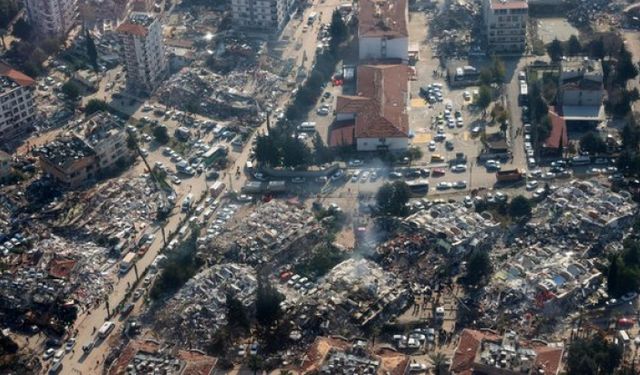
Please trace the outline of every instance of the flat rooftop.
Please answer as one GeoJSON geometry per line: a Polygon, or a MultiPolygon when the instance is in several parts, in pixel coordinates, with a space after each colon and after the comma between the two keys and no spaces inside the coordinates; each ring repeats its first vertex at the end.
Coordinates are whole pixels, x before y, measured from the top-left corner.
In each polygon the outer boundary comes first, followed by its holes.
{"type": "Polygon", "coordinates": [[[37,150],[38,154],[49,162],[60,167],[64,167],[66,164],[82,158],[95,155],[95,151],[90,146],[77,136],[59,138],[42,147],[37,150]]]}
{"type": "Polygon", "coordinates": [[[491,0],[491,9],[497,10],[508,9],[528,9],[528,0],[491,0]]]}

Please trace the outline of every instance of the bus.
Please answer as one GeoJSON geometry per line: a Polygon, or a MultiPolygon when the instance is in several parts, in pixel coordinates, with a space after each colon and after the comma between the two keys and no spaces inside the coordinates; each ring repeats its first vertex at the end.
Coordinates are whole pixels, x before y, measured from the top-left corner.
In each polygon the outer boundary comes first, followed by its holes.
{"type": "Polygon", "coordinates": [[[116,325],[112,322],[110,321],[106,321],[99,330],[98,332],[98,336],[103,339],[109,335],[113,330],[115,326],[116,325]]]}
{"type": "Polygon", "coordinates": [[[298,127],[298,131],[305,132],[315,132],[316,128],[316,123],[314,122],[302,122],[298,127]]]}
{"type": "Polygon", "coordinates": [[[409,181],[406,182],[413,196],[423,196],[428,193],[429,187],[429,181],[425,179],[421,179],[417,180],[413,180],[409,181]]]}
{"type": "Polygon", "coordinates": [[[518,100],[520,105],[522,106],[527,104],[528,102],[528,86],[525,82],[521,82],[520,85],[518,100]]]}

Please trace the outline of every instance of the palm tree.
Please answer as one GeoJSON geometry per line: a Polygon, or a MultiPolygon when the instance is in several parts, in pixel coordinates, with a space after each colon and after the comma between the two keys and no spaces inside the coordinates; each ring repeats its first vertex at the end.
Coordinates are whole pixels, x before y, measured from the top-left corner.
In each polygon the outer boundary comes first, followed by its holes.
{"type": "Polygon", "coordinates": [[[256,375],[258,370],[262,369],[262,364],[263,366],[262,359],[259,357],[254,355],[249,358],[249,360],[248,367],[252,370],[254,375],[256,375]]]}
{"type": "MultiPolygon", "coordinates": [[[[142,152],[139,146],[137,137],[130,133],[129,132],[127,139],[127,147],[131,150],[135,150],[142,159],[144,163],[154,182],[155,187],[159,190],[161,187],[160,179],[154,171],[150,166],[145,156],[142,152]]],[[[167,244],[164,225],[160,225],[163,241],[165,248],[167,244]]]]}
{"type": "Polygon", "coordinates": [[[441,375],[441,368],[446,364],[447,360],[447,358],[445,354],[439,352],[439,353],[432,354],[431,353],[430,358],[434,367],[434,374],[437,375],[441,375]]]}

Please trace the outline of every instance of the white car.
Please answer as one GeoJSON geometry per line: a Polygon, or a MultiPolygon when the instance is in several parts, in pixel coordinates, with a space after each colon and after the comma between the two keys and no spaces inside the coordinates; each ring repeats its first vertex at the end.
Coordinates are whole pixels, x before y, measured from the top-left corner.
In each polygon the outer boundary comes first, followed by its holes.
{"type": "Polygon", "coordinates": [[[530,191],[535,189],[538,185],[538,181],[536,180],[530,180],[532,181],[528,181],[526,185],[526,189],[530,191]]]}
{"type": "Polygon", "coordinates": [[[46,360],[47,360],[54,356],[55,352],[55,349],[51,348],[48,348],[43,354],[43,359],[46,360]]]}
{"type": "Polygon", "coordinates": [[[436,187],[439,190],[447,190],[451,188],[452,186],[452,184],[448,182],[439,182],[436,187]]]}
{"type": "Polygon", "coordinates": [[[452,184],[452,187],[456,189],[465,189],[467,186],[467,182],[463,180],[461,181],[457,181],[452,184]]]}
{"type": "Polygon", "coordinates": [[[458,164],[451,167],[451,171],[457,173],[465,172],[467,169],[466,165],[462,164],[458,164]]]}
{"type": "Polygon", "coordinates": [[[174,175],[171,178],[171,182],[176,185],[182,184],[181,183],[181,179],[174,175]]]}
{"type": "Polygon", "coordinates": [[[428,147],[429,151],[435,151],[436,149],[436,142],[432,140],[431,142],[430,140],[428,147]]]}
{"type": "Polygon", "coordinates": [[[68,352],[70,352],[74,347],[76,343],[76,338],[70,338],[67,342],[65,346],[65,350],[68,352]]]}

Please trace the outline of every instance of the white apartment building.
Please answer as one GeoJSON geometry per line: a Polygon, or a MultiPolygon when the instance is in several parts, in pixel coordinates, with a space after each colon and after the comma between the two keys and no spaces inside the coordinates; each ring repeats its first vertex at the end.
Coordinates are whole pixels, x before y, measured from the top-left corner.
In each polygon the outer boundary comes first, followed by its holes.
{"type": "Polygon", "coordinates": [[[488,45],[490,50],[496,52],[520,52],[524,51],[526,44],[526,34],[528,18],[528,4],[527,0],[484,0],[484,18],[486,29],[488,45]]]}
{"type": "Polygon", "coordinates": [[[232,14],[234,27],[238,28],[259,29],[266,30],[276,33],[280,32],[284,27],[289,18],[289,14],[294,2],[291,0],[232,0],[232,14]]]}
{"type": "Polygon", "coordinates": [[[405,63],[408,61],[408,6],[406,0],[361,0],[359,3],[358,28],[359,50],[359,60],[375,60],[398,59],[405,63]]]}
{"type": "Polygon", "coordinates": [[[25,3],[28,16],[29,22],[34,28],[38,34],[49,37],[54,36],[60,37],[65,36],[74,25],[79,15],[77,0],[26,0],[25,3]]]}
{"type": "Polygon", "coordinates": [[[167,61],[160,20],[152,14],[133,12],[128,19],[117,28],[120,39],[120,45],[121,58],[126,67],[127,73],[127,87],[149,94],[157,88],[166,72],[167,61]]]}
{"type": "Polygon", "coordinates": [[[560,105],[562,114],[565,120],[570,121],[598,121],[604,119],[604,110],[603,103],[606,92],[604,86],[604,78],[602,64],[600,60],[593,60],[586,57],[573,57],[565,60],[561,62],[561,71],[559,79],[559,87],[558,104],[560,105]]]}
{"type": "Polygon", "coordinates": [[[27,131],[32,125],[36,117],[36,107],[33,95],[35,85],[35,81],[31,78],[7,65],[0,63],[0,140],[7,141],[27,131]]]}

